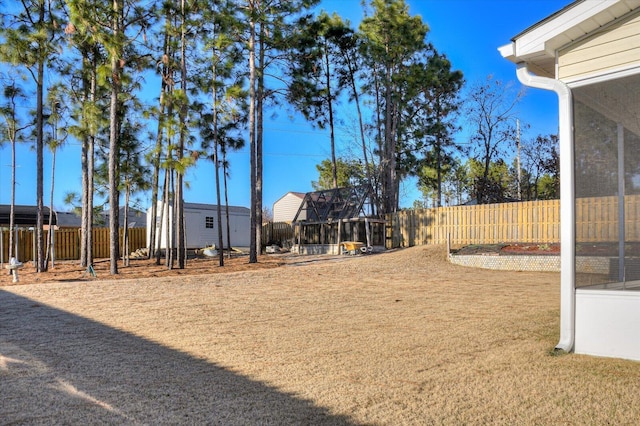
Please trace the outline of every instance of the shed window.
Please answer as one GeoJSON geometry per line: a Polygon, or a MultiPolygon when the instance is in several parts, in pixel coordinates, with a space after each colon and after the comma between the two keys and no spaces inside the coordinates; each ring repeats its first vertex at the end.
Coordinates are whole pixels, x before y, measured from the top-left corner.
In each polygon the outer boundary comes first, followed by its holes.
{"type": "Polygon", "coordinates": [[[213,229],[214,227],[214,218],[212,217],[205,217],[205,228],[208,229],[213,229]]]}

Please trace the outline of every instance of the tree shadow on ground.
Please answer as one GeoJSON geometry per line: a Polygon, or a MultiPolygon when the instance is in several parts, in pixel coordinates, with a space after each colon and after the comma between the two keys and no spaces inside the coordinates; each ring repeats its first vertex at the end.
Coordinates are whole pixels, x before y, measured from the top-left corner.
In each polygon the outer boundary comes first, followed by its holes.
{"type": "Polygon", "coordinates": [[[298,424],[349,425],[354,423],[346,417],[331,414],[327,409],[214,364],[136,336],[37,302],[0,290],[0,423],[7,424],[257,424],[298,424]]]}

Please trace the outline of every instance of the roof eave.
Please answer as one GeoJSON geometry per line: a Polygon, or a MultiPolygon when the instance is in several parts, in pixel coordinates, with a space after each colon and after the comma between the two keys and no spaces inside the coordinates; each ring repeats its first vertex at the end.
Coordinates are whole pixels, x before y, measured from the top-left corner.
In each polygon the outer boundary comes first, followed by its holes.
{"type": "Polygon", "coordinates": [[[515,36],[510,44],[503,46],[498,49],[503,57],[515,63],[527,63],[531,72],[541,75],[550,76],[555,76],[555,57],[558,50],[592,33],[602,27],[610,24],[640,6],[640,0],[614,0],[592,1],[578,0],[515,36]]]}

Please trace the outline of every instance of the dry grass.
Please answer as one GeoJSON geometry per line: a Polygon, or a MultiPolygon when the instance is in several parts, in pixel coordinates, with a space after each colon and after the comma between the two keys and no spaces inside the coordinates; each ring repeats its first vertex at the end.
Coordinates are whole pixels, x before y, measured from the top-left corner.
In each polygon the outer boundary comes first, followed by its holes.
{"type": "Polygon", "coordinates": [[[557,339],[559,308],[559,274],[503,272],[462,268],[446,262],[444,249],[420,247],[383,254],[225,274],[3,287],[0,296],[0,424],[73,423],[310,424],[635,424],[640,417],[640,364],[635,362],[551,353],[557,339]]]}

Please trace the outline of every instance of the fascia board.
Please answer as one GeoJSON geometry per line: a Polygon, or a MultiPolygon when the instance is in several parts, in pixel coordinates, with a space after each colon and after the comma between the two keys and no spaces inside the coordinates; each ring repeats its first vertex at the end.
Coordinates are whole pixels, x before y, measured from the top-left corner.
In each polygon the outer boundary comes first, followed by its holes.
{"type": "Polygon", "coordinates": [[[552,77],[554,76],[554,69],[547,69],[540,65],[541,61],[545,61],[547,58],[545,54],[535,53],[525,56],[515,56],[515,43],[512,43],[498,48],[501,55],[506,59],[516,64],[525,62],[528,63],[529,71],[539,76],[552,77]]]}
{"type": "MultiPolygon", "coordinates": [[[[543,53],[550,57],[554,57],[557,49],[603,25],[602,18],[594,19],[601,13],[604,17],[609,16],[610,21],[618,17],[614,14],[606,12],[618,4],[636,3],[636,1],[614,0],[595,1],[591,0],[581,2],[569,8],[557,16],[532,28],[518,36],[514,40],[515,47],[514,54],[518,59],[533,55],[543,53]],[[572,35],[568,39],[568,34],[572,35]]],[[[627,6],[622,6],[627,10],[627,6]]]]}
{"type": "Polygon", "coordinates": [[[498,50],[502,57],[509,60],[513,62],[516,62],[515,51],[515,43],[512,42],[512,43],[499,47],[498,50]]]}

